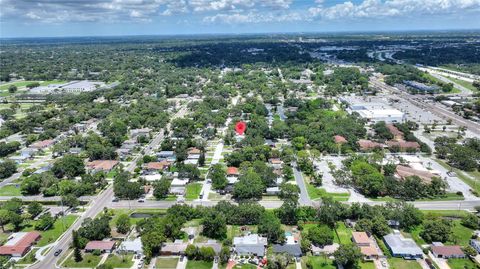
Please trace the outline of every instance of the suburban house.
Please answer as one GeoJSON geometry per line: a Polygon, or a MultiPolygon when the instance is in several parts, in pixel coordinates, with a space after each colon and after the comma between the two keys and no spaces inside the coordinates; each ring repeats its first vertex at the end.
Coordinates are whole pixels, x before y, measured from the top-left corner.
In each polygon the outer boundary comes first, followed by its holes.
{"type": "Polygon", "coordinates": [[[157,153],[157,157],[159,161],[165,160],[171,162],[175,162],[176,160],[176,156],[174,152],[175,151],[159,151],[161,152],[157,153]]]}
{"type": "Polygon", "coordinates": [[[200,157],[201,153],[200,149],[194,148],[189,148],[187,152],[188,156],[187,155],[187,159],[198,159],[200,157]]]}
{"type": "Polygon", "coordinates": [[[289,233],[285,233],[286,238],[286,242],[283,244],[273,244],[273,252],[276,253],[284,253],[292,255],[294,257],[301,257],[303,253],[302,253],[300,245],[298,242],[298,238],[295,238],[292,234],[288,232],[289,233]]]}
{"type": "Polygon", "coordinates": [[[34,143],[28,147],[40,150],[38,149],[44,149],[51,146],[55,143],[53,139],[50,139],[46,140],[38,141],[34,143]]]}
{"type": "Polygon", "coordinates": [[[271,166],[275,169],[281,169],[282,167],[283,162],[282,162],[280,158],[272,158],[268,160],[271,166]]]}
{"type": "Polygon", "coordinates": [[[194,245],[199,248],[204,247],[211,247],[217,255],[219,255],[221,251],[222,245],[215,240],[209,240],[205,243],[195,243],[194,245]]]}
{"type": "Polygon", "coordinates": [[[160,252],[160,254],[165,256],[176,255],[180,255],[184,254],[188,244],[183,242],[182,240],[175,240],[175,242],[171,243],[172,242],[164,243],[162,246],[160,252]]]}
{"type": "Polygon", "coordinates": [[[352,235],[352,241],[359,247],[361,252],[366,260],[372,260],[378,258],[379,254],[375,242],[373,241],[374,239],[369,237],[369,235],[365,232],[353,232],[352,235]]]}
{"type": "Polygon", "coordinates": [[[423,253],[421,249],[416,244],[413,239],[408,238],[404,238],[402,234],[398,230],[394,230],[394,232],[385,236],[384,237],[384,241],[388,249],[390,250],[393,257],[402,257],[405,259],[415,259],[423,257],[423,253]]]}
{"type": "Polygon", "coordinates": [[[96,161],[88,162],[87,165],[87,170],[88,170],[94,173],[102,171],[105,172],[110,172],[119,162],[115,160],[94,160],[96,161]]]}
{"type": "Polygon", "coordinates": [[[85,247],[85,251],[87,252],[91,252],[97,250],[98,250],[102,253],[112,253],[115,247],[115,241],[89,241],[85,247]]]}
{"type": "Polygon", "coordinates": [[[266,189],[266,195],[276,195],[280,194],[280,188],[278,187],[269,187],[267,188],[266,189]]]}
{"type": "Polygon", "coordinates": [[[41,236],[39,232],[34,231],[32,232],[24,232],[14,233],[9,237],[7,242],[2,246],[0,248],[0,255],[3,255],[15,257],[21,257],[25,255],[31,248],[40,238],[41,236]]]}
{"type": "Polygon", "coordinates": [[[451,258],[465,258],[466,256],[461,247],[457,245],[449,246],[444,246],[443,244],[439,244],[433,243],[435,244],[431,247],[431,251],[434,256],[438,258],[450,259],[451,258]]]}
{"type": "Polygon", "coordinates": [[[390,149],[393,148],[398,148],[402,151],[409,150],[417,150],[420,148],[420,144],[416,142],[412,141],[408,141],[400,140],[396,141],[390,140],[385,142],[390,149]]]}
{"type": "Polygon", "coordinates": [[[338,243],[334,243],[331,245],[327,245],[319,247],[312,244],[310,250],[311,248],[311,251],[314,256],[318,256],[322,254],[322,253],[325,254],[330,255],[334,253],[339,247],[340,246],[338,243]]]}
{"type": "Polygon", "coordinates": [[[20,151],[20,156],[22,156],[28,158],[32,158],[37,154],[39,150],[35,148],[26,148],[20,151]]]}
{"type": "Polygon", "coordinates": [[[362,151],[369,151],[378,148],[383,148],[383,145],[381,144],[370,140],[360,139],[357,143],[362,151]]]}
{"type": "Polygon", "coordinates": [[[336,144],[344,144],[348,142],[345,137],[339,135],[335,135],[334,138],[335,145],[336,144]]]}
{"type": "Polygon", "coordinates": [[[141,136],[149,136],[149,135],[152,130],[149,128],[144,128],[140,129],[134,129],[130,130],[130,137],[135,138],[141,136]]]}
{"type": "Polygon", "coordinates": [[[228,167],[226,173],[227,178],[228,182],[228,184],[233,186],[238,180],[239,172],[238,168],[236,167],[228,167]]]}
{"type": "Polygon", "coordinates": [[[141,254],[143,253],[143,245],[140,237],[138,237],[133,240],[129,240],[129,239],[126,240],[121,243],[118,249],[120,251],[124,251],[128,253],[141,254]]]}
{"type": "Polygon", "coordinates": [[[158,162],[151,162],[144,164],[144,168],[146,171],[151,173],[152,172],[162,171],[167,169],[170,167],[171,163],[165,160],[158,162]]]}
{"type": "Polygon", "coordinates": [[[262,237],[257,234],[252,234],[241,237],[234,237],[233,242],[234,251],[236,254],[245,256],[248,255],[253,255],[259,257],[263,257],[265,254],[265,249],[268,243],[266,237],[262,237]]]}

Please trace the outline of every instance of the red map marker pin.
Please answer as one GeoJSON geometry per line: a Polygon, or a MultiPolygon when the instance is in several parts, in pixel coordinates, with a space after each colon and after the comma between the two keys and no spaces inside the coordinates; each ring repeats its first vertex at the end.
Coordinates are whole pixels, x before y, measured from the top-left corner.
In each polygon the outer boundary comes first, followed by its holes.
{"type": "Polygon", "coordinates": [[[243,135],[246,129],[246,127],[247,127],[245,122],[241,121],[239,122],[235,125],[235,129],[238,135],[243,135]]]}

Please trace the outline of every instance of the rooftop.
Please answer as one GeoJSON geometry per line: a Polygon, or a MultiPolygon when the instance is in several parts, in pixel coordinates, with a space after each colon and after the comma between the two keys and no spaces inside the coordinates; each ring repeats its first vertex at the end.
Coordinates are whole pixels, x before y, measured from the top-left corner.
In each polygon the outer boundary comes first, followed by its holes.
{"type": "Polygon", "coordinates": [[[113,249],[114,245],[115,245],[115,241],[91,241],[89,242],[88,242],[85,248],[85,250],[109,250],[113,249]]]}

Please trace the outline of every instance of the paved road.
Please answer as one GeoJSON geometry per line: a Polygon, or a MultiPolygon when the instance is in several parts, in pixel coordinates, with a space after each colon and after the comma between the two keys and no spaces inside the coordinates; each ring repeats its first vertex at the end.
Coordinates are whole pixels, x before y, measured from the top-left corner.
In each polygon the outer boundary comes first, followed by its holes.
{"type": "MultiPolygon", "coordinates": [[[[28,168],[34,169],[38,168],[42,165],[46,164],[46,161],[51,159],[52,157],[51,153],[36,159],[35,160],[28,168]]],[[[10,184],[14,181],[22,176],[22,171],[23,173],[24,169],[18,169],[18,172],[0,182],[0,188],[10,184]]]]}
{"type": "Polygon", "coordinates": [[[304,179],[302,173],[298,170],[297,165],[296,163],[293,163],[293,167],[294,177],[299,188],[300,188],[300,192],[299,203],[301,205],[312,205],[312,202],[308,194],[308,193],[304,179]]]}
{"type": "MultiPolygon", "coordinates": [[[[39,269],[53,268],[58,267],[57,264],[62,254],[56,257],[52,254],[58,249],[67,250],[70,244],[72,231],[78,229],[86,218],[93,218],[110,204],[114,195],[113,190],[113,186],[109,185],[105,191],[96,196],[82,216],[64,233],[62,237],[58,239],[56,244],[48,253],[45,257],[46,258],[30,267],[30,268],[39,269]]],[[[159,145],[163,138],[164,132],[160,130],[144,149],[145,154],[150,154],[153,149],[154,148],[159,145]]],[[[136,162],[141,155],[135,157],[127,167],[127,171],[132,172],[136,166],[136,162]]],[[[184,106],[171,118],[183,117],[187,111],[186,106],[184,106]]],[[[170,124],[166,127],[169,131],[170,124]]]]}
{"type": "MultiPolygon", "coordinates": [[[[61,196],[58,196],[46,197],[42,195],[37,195],[33,196],[0,196],[0,201],[4,201],[9,200],[13,198],[18,198],[24,201],[29,201],[48,202],[57,202],[61,200],[61,196]]],[[[91,201],[96,196],[83,196],[78,198],[80,201],[87,202],[91,201]]]]}

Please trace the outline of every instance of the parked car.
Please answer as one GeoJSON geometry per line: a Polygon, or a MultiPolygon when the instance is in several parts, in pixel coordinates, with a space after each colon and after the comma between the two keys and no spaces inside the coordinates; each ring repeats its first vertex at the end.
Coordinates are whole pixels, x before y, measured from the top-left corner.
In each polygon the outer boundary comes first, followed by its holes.
{"type": "Polygon", "coordinates": [[[144,203],[145,201],[145,199],[143,198],[141,198],[139,199],[138,200],[139,203],[144,203]]]}

